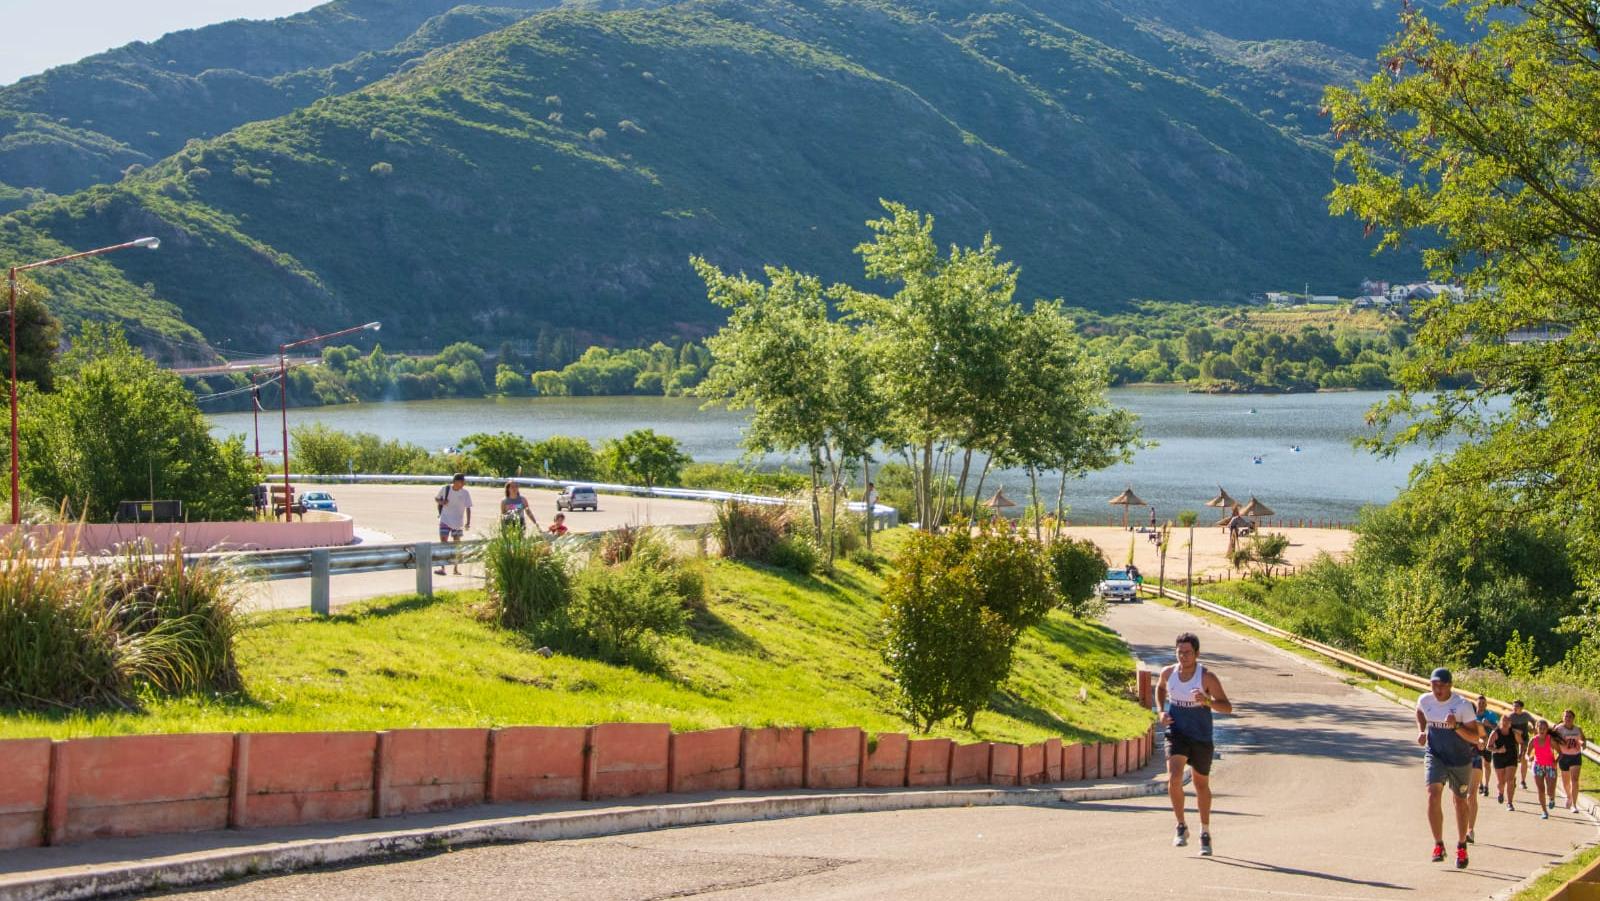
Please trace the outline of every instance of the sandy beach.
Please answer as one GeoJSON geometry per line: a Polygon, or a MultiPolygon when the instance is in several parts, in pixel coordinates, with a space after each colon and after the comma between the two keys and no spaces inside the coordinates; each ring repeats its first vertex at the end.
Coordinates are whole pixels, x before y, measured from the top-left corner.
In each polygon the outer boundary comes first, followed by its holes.
{"type": "MultiPolygon", "coordinates": [[[[1092,540],[1099,546],[1114,566],[1127,563],[1131,541],[1134,561],[1149,582],[1153,582],[1160,572],[1161,561],[1158,549],[1146,533],[1128,531],[1120,527],[1068,527],[1065,532],[1075,538],[1092,540]]],[[[1341,529],[1307,528],[1263,529],[1288,535],[1291,543],[1285,555],[1291,565],[1299,566],[1308,563],[1324,552],[1338,557],[1347,554],[1353,546],[1356,533],[1341,529]]],[[[1197,575],[1221,575],[1230,571],[1226,556],[1228,534],[1221,527],[1197,525],[1194,529],[1193,572],[1197,575]]],[[[1182,580],[1187,562],[1189,535],[1188,529],[1175,529],[1167,549],[1166,574],[1168,581],[1182,580]]]]}

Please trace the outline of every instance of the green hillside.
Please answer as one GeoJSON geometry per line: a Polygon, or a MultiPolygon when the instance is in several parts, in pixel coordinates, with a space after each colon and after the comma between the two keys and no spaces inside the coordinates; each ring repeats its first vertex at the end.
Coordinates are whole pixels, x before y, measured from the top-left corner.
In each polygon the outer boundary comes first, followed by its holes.
{"type": "MultiPolygon", "coordinates": [[[[161,253],[117,256],[114,272],[44,274],[67,318],[100,312],[78,307],[82,280],[104,293],[135,285],[213,340],[255,350],[308,330],[381,317],[396,346],[436,347],[456,338],[492,342],[552,325],[596,341],[706,333],[718,320],[685,262],[695,252],[730,270],[784,262],[835,280],[860,280],[852,249],[883,196],[937,215],[943,240],[974,242],[988,230],[1023,267],[1022,292],[1100,308],[1136,297],[1227,299],[1287,281],[1351,287],[1374,269],[1357,226],[1325,215],[1332,161],[1307,113],[1322,82],[1355,73],[1361,41],[1380,42],[1387,14],[1338,18],[1355,0],[1305,2],[1313,17],[1251,18],[1265,4],[1236,0],[1232,37],[1217,19],[1153,0],[1125,9],[1093,0],[1036,3],[857,0],[692,0],[658,9],[582,4],[536,14],[459,9],[445,19],[390,23],[384,34],[300,44],[284,39],[286,61],[259,67],[286,103],[334,95],[199,141],[112,184],[34,203],[0,225],[0,253],[52,239],[79,248],[151,232],[165,241],[161,253]],[[1290,34],[1302,42],[1324,22],[1333,44],[1261,42],[1255,32],[1290,34]],[[394,74],[354,91],[366,68],[394,74]],[[361,59],[324,65],[359,48],[361,59]]],[[[167,125],[168,133],[206,134],[200,121],[167,125]]],[[[22,82],[0,101],[15,108],[22,82]]],[[[154,330],[181,329],[177,316],[154,330]]]]}

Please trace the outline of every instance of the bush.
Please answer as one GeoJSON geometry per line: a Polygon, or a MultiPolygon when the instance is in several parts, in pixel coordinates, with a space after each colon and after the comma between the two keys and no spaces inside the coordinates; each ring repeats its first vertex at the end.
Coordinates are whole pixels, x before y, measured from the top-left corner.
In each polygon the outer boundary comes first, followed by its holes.
{"type": "Polygon", "coordinates": [[[1053,580],[1064,607],[1074,616],[1081,619],[1097,618],[1105,613],[1104,602],[1097,597],[1095,589],[1106,576],[1109,564],[1098,547],[1093,541],[1063,538],[1052,543],[1047,549],[1053,580]]]}
{"type": "Polygon", "coordinates": [[[574,626],[590,640],[601,656],[628,662],[649,662],[654,660],[660,636],[685,631],[688,615],[672,573],[645,566],[631,564],[616,567],[592,566],[582,571],[576,579],[571,613],[574,626]]]}
{"type": "Polygon", "coordinates": [[[599,470],[598,460],[594,449],[586,439],[569,436],[555,435],[533,444],[531,466],[551,478],[570,480],[588,480],[597,478],[599,470]]]}
{"type": "Polygon", "coordinates": [[[1449,585],[1437,573],[1424,569],[1391,571],[1383,581],[1383,603],[1367,626],[1363,637],[1366,651],[1381,663],[1412,673],[1424,673],[1437,666],[1460,666],[1468,660],[1473,648],[1473,642],[1464,619],[1451,617],[1448,603],[1449,585]]]}
{"type": "Polygon", "coordinates": [[[237,591],[240,579],[228,568],[185,563],[176,550],[162,556],[137,554],[75,568],[59,543],[36,555],[18,541],[0,544],[0,704],[19,707],[79,707],[110,703],[132,705],[141,691],[175,694],[233,690],[239,685],[233,647],[239,630],[237,591]]]}
{"type": "Polygon", "coordinates": [[[572,596],[571,580],[564,562],[540,536],[515,528],[503,528],[484,545],[482,556],[486,577],[487,594],[495,621],[501,626],[525,632],[541,640],[553,640],[568,626],[568,612],[572,596]]]}
{"type": "Polygon", "coordinates": [[[816,571],[821,561],[821,553],[814,542],[808,537],[800,534],[791,534],[784,537],[770,548],[765,562],[773,566],[790,570],[801,575],[809,575],[816,571]]]}
{"type": "Polygon", "coordinates": [[[1015,646],[1021,635],[1060,601],[1042,548],[1001,528],[985,528],[976,535],[958,529],[937,535],[917,532],[899,557],[884,593],[885,659],[894,675],[900,707],[909,721],[923,732],[959,711],[968,725],[1009,673],[1015,646]]]}
{"type": "Polygon", "coordinates": [[[793,529],[794,509],[784,504],[756,504],[739,501],[729,501],[715,504],[716,520],[714,531],[719,543],[721,556],[726,558],[767,562],[774,548],[793,529]]]}

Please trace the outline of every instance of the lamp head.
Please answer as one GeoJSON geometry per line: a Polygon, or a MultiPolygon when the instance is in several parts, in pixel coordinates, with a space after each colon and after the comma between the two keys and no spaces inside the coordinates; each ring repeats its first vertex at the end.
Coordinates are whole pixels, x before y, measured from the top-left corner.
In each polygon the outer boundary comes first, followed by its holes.
{"type": "Polygon", "coordinates": [[[381,329],[381,322],[372,322],[362,326],[365,329],[377,332],[381,329]]]}
{"type": "Polygon", "coordinates": [[[159,238],[151,236],[136,239],[130,243],[136,247],[141,247],[153,250],[158,249],[161,243],[159,238]]]}

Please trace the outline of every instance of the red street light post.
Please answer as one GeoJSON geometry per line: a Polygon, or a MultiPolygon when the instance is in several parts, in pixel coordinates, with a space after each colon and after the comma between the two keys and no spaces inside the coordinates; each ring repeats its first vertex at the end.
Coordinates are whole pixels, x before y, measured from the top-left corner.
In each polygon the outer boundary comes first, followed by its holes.
{"type": "Polygon", "coordinates": [[[128,242],[46,260],[10,267],[8,274],[9,300],[10,400],[10,464],[11,522],[14,526],[20,524],[18,424],[18,382],[16,309],[17,301],[17,276],[19,272],[70,262],[123,249],[141,247],[154,250],[160,247],[159,238],[143,237],[128,242]]]}
{"type": "Polygon", "coordinates": [[[287,427],[287,399],[289,386],[287,372],[287,351],[294,348],[353,334],[368,330],[376,331],[381,328],[381,322],[370,322],[365,324],[331,333],[318,335],[298,341],[280,345],[279,349],[280,363],[280,383],[281,399],[284,502],[285,522],[292,521],[290,473],[289,437],[287,427]]]}

